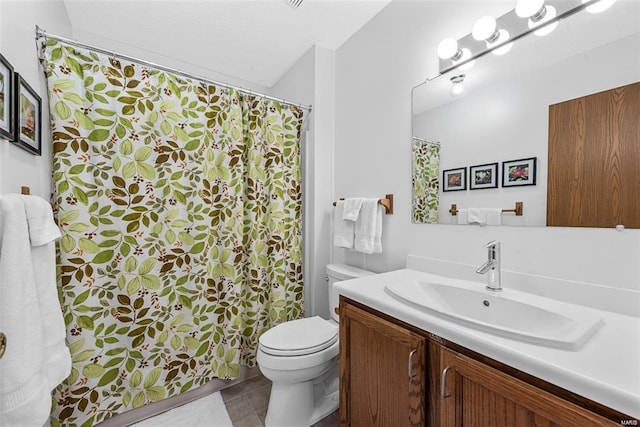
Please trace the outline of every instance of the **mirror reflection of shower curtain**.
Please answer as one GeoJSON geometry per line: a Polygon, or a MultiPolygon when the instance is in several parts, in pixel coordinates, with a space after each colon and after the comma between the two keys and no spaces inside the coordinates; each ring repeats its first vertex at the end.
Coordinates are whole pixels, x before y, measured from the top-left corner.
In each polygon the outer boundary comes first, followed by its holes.
{"type": "Polygon", "coordinates": [[[440,145],[414,137],[412,143],[412,222],[417,223],[438,223],[439,192],[439,179],[440,145]]]}
{"type": "Polygon", "coordinates": [[[259,334],[278,323],[301,317],[303,297],[302,256],[302,215],[300,133],[304,112],[297,107],[213,85],[137,63],[129,62],[49,39],[42,46],[50,103],[57,219],[63,234],[59,248],[59,287],[73,360],[72,374],[55,392],[52,424],[92,425],[122,412],[193,389],[215,378],[238,377],[240,365],[254,366],[259,334]]]}

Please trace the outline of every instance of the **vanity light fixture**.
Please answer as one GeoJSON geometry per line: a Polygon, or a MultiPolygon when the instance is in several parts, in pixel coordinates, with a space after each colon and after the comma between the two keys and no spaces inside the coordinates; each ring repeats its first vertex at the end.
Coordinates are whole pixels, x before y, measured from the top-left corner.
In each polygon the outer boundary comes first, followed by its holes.
{"type": "Polygon", "coordinates": [[[450,95],[455,98],[459,96],[463,93],[464,89],[463,82],[464,82],[465,74],[460,74],[451,77],[450,80],[452,83],[452,85],[449,91],[450,95]]]}
{"type": "Polygon", "coordinates": [[[442,40],[438,46],[438,56],[442,59],[450,59],[454,65],[465,63],[459,67],[460,70],[465,71],[473,67],[475,61],[466,62],[471,58],[471,51],[467,48],[458,49],[458,41],[453,38],[447,38],[442,40]]]}
{"type": "Polygon", "coordinates": [[[538,36],[543,36],[549,34],[558,26],[559,22],[557,20],[551,23],[547,24],[551,20],[555,19],[557,15],[557,11],[555,7],[550,5],[545,5],[545,0],[518,0],[515,10],[517,16],[521,18],[528,18],[528,29],[534,29],[537,27],[543,27],[532,32],[538,36]]]}
{"type": "MultiPolygon", "coordinates": [[[[614,4],[616,0],[600,0],[586,7],[586,10],[591,13],[599,13],[606,10],[607,9],[612,5],[614,4]]],[[[590,0],[582,0],[582,4],[590,2],[590,0]]]]}
{"type": "Polygon", "coordinates": [[[438,46],[439,66],[439,74],[441,75],[455,69],[463,71],[469,68],[476,59],[490,52],[499,55],[504,54],[510,50],[516,40],[531,33],[541,36],[548,34],[556,28],[560,20],[564,19],[585,9],[590,12],[597,13],[607,9],[617,0],[517,0],[515,8],[497,18],[490,16],[485,16],[481,18],[473,25],[472,32],[458,39],[449,38],[442,41],[438,46]]]}
{"type": "Polygon", "coordinates": [[[507,53],[512,47],[512,43],[504,44],[508,40],[510,36],[508,31],[505,29],[498,29],[496,19],[490,16],[484,16],[477,20],[472,29],[472,35],[475,40],[480,41],[485,41],[488,49],[493,49],[493,54],[500,55],[507,53]],[[494,46],[505,44],[504,45],[494,49],[494,46]]]}

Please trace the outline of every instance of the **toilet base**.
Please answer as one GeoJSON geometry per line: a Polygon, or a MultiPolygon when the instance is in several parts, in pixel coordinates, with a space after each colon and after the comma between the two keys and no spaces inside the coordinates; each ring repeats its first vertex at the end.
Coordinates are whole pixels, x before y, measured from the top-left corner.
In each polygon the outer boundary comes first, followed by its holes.
{"type": "Polygon", "coordinates": [[[339,405],[339,392],[337,370],[337,360],[320,378],[295,384],[287,384],[273,383],[272,385],[269,404],[265,421],[265,427],[309,427],[337,410],[339,405]]]}

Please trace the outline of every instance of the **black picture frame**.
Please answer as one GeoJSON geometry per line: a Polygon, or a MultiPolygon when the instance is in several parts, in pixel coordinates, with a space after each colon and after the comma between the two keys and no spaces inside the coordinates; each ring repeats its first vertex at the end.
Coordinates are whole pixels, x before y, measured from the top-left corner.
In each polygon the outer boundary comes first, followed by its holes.
{"type": "Polygon", "coordinates": [[[15,132],[13,142],[20,147],[36,155],[41,155],[42,137],[42,112],[41,99],[26,81],[19,73],[15,73],[15,81],[14,86],[15,90],[14,99],[14,128],[15,132]]]}
{"type": "Polygon", "coordinates": [[[498,162],[472,166],[469,169],[469,186],[470,190],[486,189],[498,187],[498,162]]]}
{"type": "Polygon", "coordinates": [[[515,187],[531,185],[536,185],[537,165],[536,167],[537,157],[529,158],[519,159],[502,162],[502,187],[515,187]]]}
{"type": "Polygon", "coordinates": [[[443,171],[442,192],[459,191],[466,190],[467,174],[467,168],[465,167],[446,170],[443,171]]]}
{"type": "Polygon", "coordinates": [[[13,103],[15,79],[14,74],[14,69],[7,59],[0,53],[0,137],[11,141],[15,138],[14,131],[15,124],[14,119],[14,110],[13,103]]]}

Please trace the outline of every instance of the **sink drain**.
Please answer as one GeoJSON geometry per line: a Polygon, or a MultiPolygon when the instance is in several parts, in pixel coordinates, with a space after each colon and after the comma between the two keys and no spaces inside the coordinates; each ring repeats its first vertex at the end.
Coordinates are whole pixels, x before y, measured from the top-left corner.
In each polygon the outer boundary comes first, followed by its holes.
{"type": "Polygon", "coordinates": [[[488,307],[490,306],[490,302],[488,300],[484,300],[483,303],[484,306],[488,307]]]}

